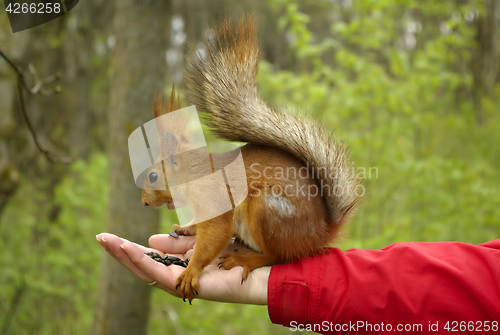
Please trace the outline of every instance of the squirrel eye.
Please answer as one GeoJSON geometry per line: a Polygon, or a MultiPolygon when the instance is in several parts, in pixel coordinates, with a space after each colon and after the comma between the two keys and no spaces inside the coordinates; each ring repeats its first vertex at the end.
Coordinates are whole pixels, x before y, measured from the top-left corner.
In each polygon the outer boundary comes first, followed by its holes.
{"type": "Polygon", "coordinates": [[[150,183],[154,183],[158,178],[158,174],[155,172],[153,172],[149,174],[149,179],[150,183]]]}

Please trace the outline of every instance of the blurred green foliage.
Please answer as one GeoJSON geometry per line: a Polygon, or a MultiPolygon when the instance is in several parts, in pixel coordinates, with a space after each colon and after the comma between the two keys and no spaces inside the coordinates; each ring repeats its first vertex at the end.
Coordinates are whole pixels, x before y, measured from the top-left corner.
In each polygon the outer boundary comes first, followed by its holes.
{"type": "MultiPolygon", "coordinates": [[[[4,309],[8,306],[16,290],[23,290],[13,321],[10,326],[9,334],[80,334],[89,333],[93,318],[93,309],[96,297],[101,250],[96,247],[95,235],[101,231],[106,219],[106,209],[108,194],[108,159],[102,154],[95,154],[89,162],[78,161],[71,166],[71,171],[54,190],[54,205],[50,208],[46,208],[45,195],[38,190],[43,187],[44,180],[27,181],[12,200],[3,215],[0,224],[0,266],[2,270],[0,274],[0,295],[4,309]]],[[[8,313],[0,313],[0,330],[6,323],[8,313]]]]}
{"type": "MultiPolygon", "coordinates": [[[[348,19],[333,21],[327,36],[319,40],[308,27],[312,20],[294,0],[271,0],[271,8],[280,15],[276,25],[288,36],[297,64],[296,71],[276,71],[270,63],[262,62],[259,74],[260,90],[265,99],[276,106],[284,105],[293,110],[303,110],[337,132],[351,145],[353,168],[376,168],[364,182],[366,193],[361,211],[348,228],[348,237],[338,245],[342,248],[380,248],[397,241],[431,241],[454,240],[472,243],[480,243],[500,237],[500,144],[499,85],[493,86],[490,93],[480,96],[486,122],[478,125],[475,106],[469,95],[474,85],[471,71],[467,67],[476,48],[474,26],[464,18],[467,13],[484,13],[483,1],[473,1],[456,4],[446,1],[390,0],[371,1],[365,0],[352,1],[348,19]]],[[[18,306],[8,334],[86,334],[90,332],[97,292],[101,249],[93,237],[103,229],[106,216],[109,177],[107,159],[102,153],[94,153],[87,163],[79,161],[72,165],[71,173],[54,189],[54,206],[46,208],[45,194],[39,192],[45,180],[25,181],[0,219],[0,297],[5,313],[0,313],[0,327],[6,324],[8,306],[18,306]],[[22,292],[19,304],[12,304],[17,292],[22,292]]],[[[255,333],[264,334],[289,333],[287,329],[269,323],[266,307],[222,304],[195,300],[192,307],[156,289],[153,296],[150,334],[224,334],[255,333]]],[[[164,210],[162,232],[167,232],[175,221],[175,215],[164,210]]]]}

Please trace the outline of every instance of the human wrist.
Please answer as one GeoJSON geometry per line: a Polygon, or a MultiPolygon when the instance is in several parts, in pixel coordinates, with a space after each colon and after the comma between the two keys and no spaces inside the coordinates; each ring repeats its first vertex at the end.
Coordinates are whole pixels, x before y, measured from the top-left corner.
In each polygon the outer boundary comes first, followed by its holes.
{"type": "Polygon", "coordinates": [[[262,267],[252,271],[251,276],[242,284],[247,286],[242,297],[242,303],[258,305],[267,305],[267,293],[269,276],[270,276],[271,267],[262,267]]]}

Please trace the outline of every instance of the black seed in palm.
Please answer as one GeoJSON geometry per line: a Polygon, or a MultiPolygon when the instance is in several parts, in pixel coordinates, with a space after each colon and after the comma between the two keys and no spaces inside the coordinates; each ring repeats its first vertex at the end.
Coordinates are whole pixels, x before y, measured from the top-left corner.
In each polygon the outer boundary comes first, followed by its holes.
{"type": "Polygon", "coordinates": [[[161,256],[156,252],[152,251],[150,252],[144,253],[148,256],[154,259],[155,258],[161,258],[161,256]]]}
{"type": "Polygon", "coordinates": [[[189,260],[187,258],[186,261],[185,261],[173,256],[167,255],[161,256],[157,253],[153,251],[145,253],[145,254],[154,260],[167,266],[172,264],[181,266],[185,268],[189,265],[188,264],[189,260]]]}

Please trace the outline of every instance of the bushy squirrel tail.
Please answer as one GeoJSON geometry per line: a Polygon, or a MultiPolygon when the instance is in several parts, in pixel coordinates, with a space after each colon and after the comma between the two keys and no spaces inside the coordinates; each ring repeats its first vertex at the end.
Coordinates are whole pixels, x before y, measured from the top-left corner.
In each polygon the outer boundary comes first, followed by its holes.
{"type": "Polygon", "coordinates": [[[358,181],[350,169],[348,161],[349,153],[344,144],[323,128],[319,123],[291,114],[287,111],[274,111],[261,100],[257,91],[257,76],[259,57],[259,49],[256,33],[255,16],[250,16],[233,25],[229,19],[223,20],[213,31],[213,36],[206,41],[206,56],[196,52],[189,60],[187,78],[187,97],[189,102],[194,104],[206,123],[217,136],[229,140],[258,144],[277,148],[290,153],[307,164],[317,180],[329,214],[330,223],[338,224],[345,223],[354,213],[361,199],[356,194],[358,181]]]}

